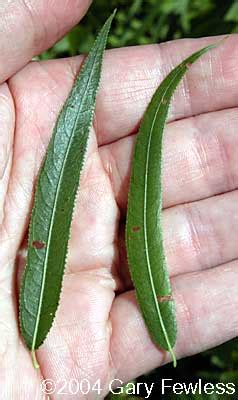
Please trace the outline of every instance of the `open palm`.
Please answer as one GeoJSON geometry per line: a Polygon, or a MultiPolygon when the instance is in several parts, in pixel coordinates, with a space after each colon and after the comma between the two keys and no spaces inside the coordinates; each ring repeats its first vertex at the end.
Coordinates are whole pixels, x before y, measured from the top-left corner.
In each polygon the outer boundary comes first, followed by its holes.
{"type": "MultiPolygon", "coordinates": [[[[124,228],[131,157],[139,122],[154,90],[166,74],[187,55],[216,39],[182,40],[159,45],[145,46],[108,51],[105,58],[102,80],[86,163],[83,174],[73,222],[68,260],[60,304],[53,327],[37,355],[41,370],[34,370],[30,355],[19,335],[17,297],[19,282],[25,258],[26,237],[36,178],[56,119],[82,63],[81,57],[43,62],[31,62],[20,70],[34,55],[50,45],[82,16],[90,2],[76,0],[56,9],[56,1],[14,1],[14,8],[0,11],[4,15],[11,12],[15,15],[15,27],[5,24],[6,33],[0,33],[1,42],[8,36],[8,46],[4,47],[0,57],[0,120],[0,331],[0,367],[1,399],[44,399],[40,384],[43,379],[52,379],[59,385],[51,399],[70,398],[68,386],[64,388],[65,395],[56,395],[65,382],[87,379],[92,385],[100,379],[102,399],[108,391],[109,384],[115,377],[125,382],[168,361],[168,356],[151,342],[137,305],[126,262],[124,239],[124,228]],[[13,54],[11,44],[18,42],[18,48],[13,54]],[[31,31],[26,35],[22,21],[31,31]]],[[[164,170],[164,204],[163,221],[165,246],[175,301],[178,323],[177,358],[190,355],[219,344],[237,335],[238,329],[237,305],[238,301],[238,249],[236,237],[238,233],[238,169],[237,157],[238,135],[238,52],[237,37],[231,36],[220,48],[205,56],[192,67],[174,99],[165,135],[164,170]]],[[[99,398],[98,393],[92,392],[90,398],[99,398]]]]}

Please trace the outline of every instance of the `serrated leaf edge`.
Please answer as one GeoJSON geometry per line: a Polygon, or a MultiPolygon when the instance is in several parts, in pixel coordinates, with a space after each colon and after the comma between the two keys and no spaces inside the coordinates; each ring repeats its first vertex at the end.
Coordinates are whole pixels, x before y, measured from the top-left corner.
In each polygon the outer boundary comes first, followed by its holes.
{"type": "MultiPolygon", "coordinates": [[[[53,325],[55,318],[55,313],[52,323],[51,327],[45,338],[39,345],[36,349],[35,345],[37,333],[37,326],[39,325],[40,317],[40,311],[37,317],[37,322],[35,326],[34,334],[32,343],[31,352],[33,364],[35,368],[39,368],[39,364],[36,357],[35,351],[43,344],[49,333],[53,325]]],[[[90,51],[89,55],[94,48],[97,43],[101,33],[106,26],[108,26],[105,32],[105,38],[107,39],[109,33],[111,24],[114,17],[116,13],[116,8],[114,11],[104,24],[97,36],[91,51],[90,51]]],[[[90,130],[92,128],[92,124],[94,117],[94,112],[96,101],[92,107],[92,111],[91,120],[87,130],[86,135],[88,136],[87,141],[87,146],[84,153],[83,158],[83,162],[82,171],[85,162],[87,151],[88,153],[88,142],[90,130]]],[[[80,75],[84,72],[86,66],[86,62],[88,57],[86,57],[78,75],[76,78],[72,88],[71,93],[78,79],[80,79],[80,75]]],[[[24,285],[23,284],[26,272],[27,272],[27,263],[23,273],[21,288],[20,293],[20,299],[24,301],[23,290],[24,285]]],[[[72,222],[74,212],[77,198],[80,187],[79,189],[79,185],[74,200],[71,222],[72,222]]],[[[67,242],[67,253],[66,251],[64,270],[67,263],[68,251],[68,247],[70,236],[70,232],[67,242]]],[[[44,290],[42,288],[41,292],[39,306],[39,311],[41,308],[40,304],[43,300],[43,294],[44,290]]],[[[43,283],[42,287],[44,287],[44,283],[46,275],[46,268],[44,268],[42,281],[43,283]]],[[[32,217],[30,222],[30,227],[28,239],[28,247],[30,244],[30,231],[32,226],[32,217]]],[[[38,204],[36,197],[35,202],[33,209],[31,213],[31,218],[33,215],[34,211],[38,204]]],[[[97,95],[99,88],[101,80],[101,73],[95,93],[97,95]]],[[[19,319],[21,328],[24,329],[21,318],[21,310],[20,312],[19,319]]],[[[62,283],[61,288],[59,299],[57,306],[58,307],[61,298],[62,290],[62,283]]],[[[65,108],[64,104],[59,114],[59,116],[62,114],[65,108]]],[[[70,138],[66,153],[66,156],[71,143],[71,139],[70,138]]],[[[42,168],[43,166],[48,154],[48,150],[47,149],[42,168]]],[[[54,221],[54,212],[53,210],[51,221],[54,221]]],[[[47,264],[47,250],[46,252],[45,259],[47,264]]],[[[106,46],[106,39],[103,52],[104,53],[106,46]]],[[[61,176],[59,182],[57,186],[60,187],[61,176]]],[[[58,188],[57,189],[55,198],[57,199],[58,188]]],[[[51,222],[49,232],[52,228],[52,224],[51,222]]],[[[62,165],[62,171],[64,168],[64,162],[62,165]]],[[[74,124],[76,127],[77,117],[74,124]]],[[[38,185],[37,181],[35,193],[38,185]]],[[[62,278],[63,282],[64,275],[63,273],[62,278]]],[[[96,58],[97,51],[94,57],[96,58]]],[[[86,87],[85,92],[88,91],[86,87]]],[[[57,127],[57,120],[55,125],[57,127]]],[[[68,99],[67,97],[66,103],[68,99]]],[[[67,158],[65,155],[65,159],[67,158]]],[[[50,238],[50,232],[49,235],[50,238]]]]}

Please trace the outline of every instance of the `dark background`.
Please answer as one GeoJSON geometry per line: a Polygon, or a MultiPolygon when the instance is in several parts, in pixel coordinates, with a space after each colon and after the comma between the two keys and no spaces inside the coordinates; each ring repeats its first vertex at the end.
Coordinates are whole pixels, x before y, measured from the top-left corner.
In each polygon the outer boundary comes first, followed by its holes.
{"type": "MultiPolygon", "coordinates": [[[[88,51],[93,42],[95,35],[114,8],[119,9],[109,38],[108,47],[117,47],[153,43],[169,40],[176,38],[208,36],[233,32],[238,32],[238,0],[136,0],[95,0],[89,11],[81,23],[77,26],[62,40],[51,49],[41,55],[41,59],[65,57],[88,51]]],[[[238,341],[234,340],[212,350],[190,358],[180,360],[176,369],[169,365],[154,371],[146,376],[140,377],[137,381],[160,382],[161,378],[173,378],[175,382],[189,382],[196,381],[199,377],[208,382],[233,382],[237,384],[237,394],[238,392],[238,341]]],[[[224,395],[189,396],[175,396],[171,393],[163,399],[184,398],[202,399],[207,398],[213,400],[226,398],[224,395]]],[[[238,394],[234,396],[226,396],[230,398],[238,398],[238,394]]],[[[158,390],[157,399],[162,398],[158,390]]],[[[123,396],[112,396],[119,400],[123,396]]]]}

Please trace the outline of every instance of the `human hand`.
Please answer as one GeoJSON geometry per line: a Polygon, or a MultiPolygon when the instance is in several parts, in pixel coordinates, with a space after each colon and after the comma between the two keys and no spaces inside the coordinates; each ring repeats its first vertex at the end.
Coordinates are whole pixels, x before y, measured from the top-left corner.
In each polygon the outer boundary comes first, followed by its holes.
{"type": "MultiPolygon", "coordinates": [[[[56,31],[51,27],[57,10],[59,32],[63,33],[84,12],[80,8],[76,19],[75,8],[61,13],[52,2],[52,14],[47,10],[48,22],[42,11],[48,1],[38,0],[39,15],[45,23],[45,31],[33,11],[32,23],[39,47],[25,43],[22,21],[27,25],[28,13],[20,19],[16,16],[15,26],[11,30],[12,43],[18,43],[17,55],[8,48],[0,55],[1,81],[9,80],[0,86],[0,111],[1,119],[0,142],[0,257],[1,261],[0,278],[0,365],[1,399],[42,399],[41,379],[52,379],[58,383],[57,390],[73,378],[79,382],[86,378],[92,385],[100,378],[102,388],[101,399],[108,393],[109,384],[115,377],[125,382],[168,361],[170,356],[156,347],[151,341],[137,305],[127,266],[123,233],[132,153],[139,122],[154,91],[165,75],[186,56],[215,39],[183,40],[158,45],[129,48],[108,51],[105,58],[101,85],[87,159],[82,178],[72,228],[68,260],[60,303],[54,324],[45,342],[37,352],[40,370],[34,370],[29,352],[23,343],[19,333],[17,304],[19,276],[24,263],[27,229],[37,174],[56,119],[82,62],[82,57],[42,62],[31,62],[19,72],[14,73],[36,53],[42,50],[43,38],[49,46],[56,38],[56,31]],[[48,38],[43,37],[48,28],[48,38]]],[[[176,93],[165,134],[163,183],[164,191],[164,204],[163,221],[165,246],[178,319],[178,338],[175,350],[178,358],[197,353],[237,336],[238,270],[238,249],[236,240],[238,212],[238,174],[236,164],[238,85],[238,49],[235,36],[231,36],[224,44],[201,59],[189,71],[176,93]]],[[[54,394],[51,399],[71,397],[54,394]]],[[[5,44],[6,33],[0,40],[5,44]]],[[[93,391],[90,397],[99,398],[93,391]]],[[[79,5],[86,2],[74,0],[79,5]]]]}

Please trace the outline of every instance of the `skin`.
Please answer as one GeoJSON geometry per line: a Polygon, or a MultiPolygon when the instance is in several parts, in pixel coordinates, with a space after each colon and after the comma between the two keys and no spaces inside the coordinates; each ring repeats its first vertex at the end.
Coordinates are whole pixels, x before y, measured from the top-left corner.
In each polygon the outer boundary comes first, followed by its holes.
{"type": "MultiPolygon", "coordinates": [[[[44,343],[37,353],[40,369],[33,369],[31,357],[19,334],[17,302],[20,276],[25,260],[25,243],[36,178],[56,119],[82,63],[81,57],[43,62],[29,62],[32,57],[51,45],[77,22],[86,11],[89,2],[80,0],[64,1],[59,8],[59,1],[37,0],[16,0],[0,6],[0,20],[4,21],[0,34],[0,41],[3,46],[0,55],[0,195],[0,367],[1,399],[46,399],[40,388],[41,379],[52,379],[56,381],[87,378],[93,384],[99,378],[104,389],[101,399],[107,394],[110,380],[117,378],[125,382],[169,361],[169,356],[153,344],[142,320],[128,272],[123,235],[132,152],[138,125],[152,94],[165,75],[186,56],[199,48],[217,40],[217,38],[175,41],[158,45],[120,49],[107,52],[88,153],[73,221],[68,260],[60,304],[53,327],[44,343]]],[[[238,135],[238,53],[237,36],[232,35],[220,47],[206,55],[193,66],[176,92],[165,133],[164,156],[164,205],[163,218],[164,238],[178,321],[178,338],[175,351],[178,358],[194,354],[222,343],[236,336],[238,331],[238,261],[237,235],[238,231],[238,180],[237,157],[238,135]]],[[[69,399],[69,395],[54,395],[50,399],[69,399]]],[[[99,398],[94,392],[86,398],[99,398]]]]}

